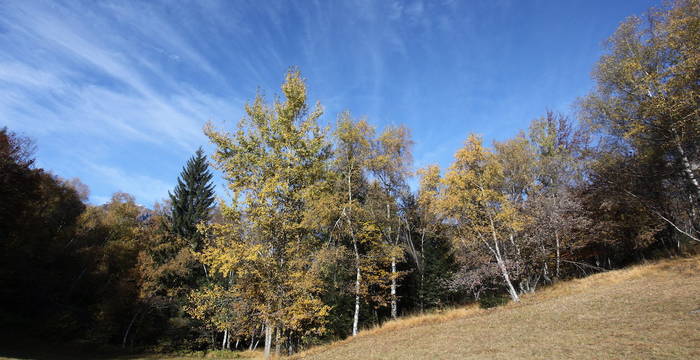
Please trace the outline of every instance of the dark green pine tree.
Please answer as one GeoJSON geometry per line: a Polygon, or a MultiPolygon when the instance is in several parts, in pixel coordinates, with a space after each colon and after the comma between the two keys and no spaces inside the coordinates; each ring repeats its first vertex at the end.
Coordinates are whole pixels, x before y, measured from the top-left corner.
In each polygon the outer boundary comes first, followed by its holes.
{"type": "Polygon", "coordinates": [[[212,177],[203,151],[200,147],[192,158],[188,160],[178,179],[178,183],[173,193],[169,193],[172,205],[172,211],[169,217],[171,229],[174,234],[188,240],[194,250],[199,250],[201,243],[201,238],[196,229],[197,224],[208,221],[214,204],[214,186],[211,181],[212,177]]]}

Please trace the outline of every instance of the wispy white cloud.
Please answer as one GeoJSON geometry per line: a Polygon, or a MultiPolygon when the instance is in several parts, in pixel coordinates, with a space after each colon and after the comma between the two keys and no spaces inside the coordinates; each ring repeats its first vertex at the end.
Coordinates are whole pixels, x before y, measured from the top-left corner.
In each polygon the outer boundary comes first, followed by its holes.
{"type": "MultiPolygon", "coordinates": [[[[63,94],[58,100],[61,104],[57,112],[61,119],[83,122],[83,126],[98,132],[106,125],[116,125],[109,130],[110,136],[122,136],[157,142],[171,142],[189,150],[196,144],[202,142],[201,126],[204,120],[225,114],[214,112],[231,110],[232,106],[223,108],[223,100],[213,95],[201,92],[186,84],[181,83],[146,57],[140,57],[138,45],[133,44],[119,34],[98,34],[93,30],[107,25],[89,27],[71,13],[69,8],[51,9],[26,2],[19,3],[8,27],[10,31],[22,34],[36,44],[42,44],[39,52],[50,53],[55,60],[48,62],[43,58],[26,59],[26,50],[17,49],[22,59],[0,62],[0,73],[15,74],[6,78],[19,88],[14,91],[30,96],[45,95],[47,90],[63,94]],[[94,71],[96,80],[75,79],[75,73],[84,78],[85,71],[94,71]],[[78,116],[64,117],[68,111],[78,116]]],[[[166,24],[154,17],[149,17],[148,28],[138,26],[146,24],[139,21],[134,24],[137,28],[157,35],[158,39],[169,39],[163,45],[184,58],[193,59],[195,68],[202,69],[214,78],[219,77],[214,69],[166,24]]],[[[140,18],[130,14],[125,8],[112,6],[119,18],[125,21],[140,18]]]]}
{"type": "Polygon", "coordinates": [[[167,188],[196,147],[208,143],[200,129],[205,121],[236,121],[242,114],[242,104],[253,97],[257,86],[268,95],[276,94],[285,69],[298,64],[309,81],[310,99],[319,99],[328,110],[325,123],[332,123],[335,113],[349,108],[358,116],[366,115],[379,128],[391,123],[404,123],[413,129],[417,140],[416,164],[449,163],[452,154],[469,131],[506,136],[537,111],[572,99],[570,88],[582,89],[598,40],[591,40],[603,25],[613,28],[619,19],[603,19],[600,4],[588,8],[596,22],[577,25],[582,34],[562,38],[561,30],[569,31],[571,11],[565,8],[584,8],[590,2],[541,4],[508,0],[477,1],[431,0],[382,1],[358,0],[348,2],[313,0],[294,2],[170,1],[0,0],[0,123],[37,139],[40,163],[64,177],[84,177],[95,191],[93,199],[108,199],[110,191],[121,190],[133,193],[145,204],[165,196],[167,188]],[[527,51],[539,44],[556,44],[557,52],[527,51]],[[558,17],[543,11],[559,8],[558,17]],[[572,66],[576,67],[582,76],[572,76],[572,66]]]}
{"type": "MultiPolygon", "coordinates": [[[[133,3],[105,3],[88,5],[79,3],[19,2],[0,4],[0,43],[5,50],[0,55],[0,121],[40,139],[40,150],[49,148],[53,152],[41,156],[52,157],[61,163],[85,161],[85,152],[75,151],[79,147],[93,147],[97,144],[112,144],[113,149],[127,145],[150,144],[170,152],[174,146],[179,154],[187,154],[206,141],[201,129],[206,120],[219,121],[239,116],[242,102],[236,92],[227,85],[223,75],[196,49],[192,40],[178,31],[158,13],[147,7],[139,7],[133,3]],[[217,86],[220,92],[214,93],[201,89],[202,82],[217,86]],[[194,71],[193,82],[172,70],[194,71]],[[64,139],[72,146],[61,147],[53,139],[64,139]]],[[[135,195],[143,201],[152,201],[165,195],[168,184],[144,173],[127,175],[127,169],[107,166],[93,167],[109,183],[135,195]],[[139,181],[124,181],[130,177],[139,181]]],[[[92,155],[90,161],[109,161],[92,155]]],[[[95,198],[105,198],[106,194],[96,194],[95,198]]]]}

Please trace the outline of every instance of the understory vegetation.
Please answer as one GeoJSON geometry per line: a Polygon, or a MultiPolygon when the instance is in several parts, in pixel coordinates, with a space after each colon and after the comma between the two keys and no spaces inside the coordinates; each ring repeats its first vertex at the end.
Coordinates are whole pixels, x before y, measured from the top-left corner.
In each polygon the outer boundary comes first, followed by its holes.
{"type": "MultiPolygon", "coordinates": [[[[294,354],[313,346],[357,335],[361,331],[404,316],[469,304],[487,308],[510,302],[513,307],[544,286],[555,292],[559,282],[623,267],[643,260],[694,254],[700,243],[700,0],[678,0],[667,8],[650,11],[646,18],[631,17],[612,35],[593,75],[598,87],[577,102],[575,118],[548,111],[512,138],[487,144],[480,135],[469,134],[447,169],[434,165],[415,170],[412,163],[413,136],[405,126],[374,127],[368,119],[354,117],[349,111],[339,114],[332,126],[322,126],[323,107],[307,98],[306,82],[295,67],[286,74],[279,96],[269,99],[260,94],[245,107],[245,114],[234,129],[220,129],[208,123],[203,130],[216,149],[209,159],[201,149],[187,162],[169,199],[149,209],[136,204],[134,196],[118,192],[104,205],[88,204],[89,189],[77,179],[64,180],[35,165],[32,140],[3,127],[0,131],[0,319],[5,347],[24,336],[50,343],[67,343],[93,350],[124,349],[159,352],[219,350],[263,350],[263,357],[294,354]],[[215,199],[211,165],[220,171],[229,186],[230,199],[215,199]],[[417,187],[408,186],[417,175],[417,187]]],[[[639,293],[607,286],[605,303],[623,303],[639,293]]],[[[460,323],[466,333],[480,333],[483,322],[460,323]]],[[[538,318],[504,318],[517,328],[538,318]]]]}

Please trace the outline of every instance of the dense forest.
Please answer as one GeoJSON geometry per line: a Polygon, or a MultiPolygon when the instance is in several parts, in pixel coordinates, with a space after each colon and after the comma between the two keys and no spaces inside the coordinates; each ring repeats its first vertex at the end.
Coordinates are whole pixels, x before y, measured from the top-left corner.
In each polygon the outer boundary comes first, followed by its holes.
{"type": "Polygon", "coordinates": [[[406,126],[373,127],[371,121],[342,112],[331,127],[320,126],[324,107],[310,102],[301,72],[293,67],[285,76],[280,96],[269,99],[259,95],[245,107],[245,115],[233,129],[203,128],[215,149],[209,158],[201,149],[186,163],[168,199],[150,209],[137,205],[132,195],[117,192],[106,205],[89,205],[87,187],[77,179],[64,180],[35,165],[33,140],[4,127],[0,132],[0,320],[5,341],[28,334],[37,341],[156,351],[187,349],[264,349],[265,356],[294,353],[312,345],[356,335],[358,331],[404,315],[475,302],[489,308],[513,300],[542,286],[654,258],[697,253],[700,233],[700,0],[678,0],[669,7],[625,20],[606,43],[606,50],[593,72],[596,88],[576,103],[574,116],[547,111],[513,138],[488,144],[477,134],[469,135],[447,170],[435,165],[415,170],[412,163],[412,135],[406,126]],[[211,165],[222,173],[231,193],[229,199],[215,199],[211,165]],[[418,186],[409,186],[416,175],[418,186]]]}

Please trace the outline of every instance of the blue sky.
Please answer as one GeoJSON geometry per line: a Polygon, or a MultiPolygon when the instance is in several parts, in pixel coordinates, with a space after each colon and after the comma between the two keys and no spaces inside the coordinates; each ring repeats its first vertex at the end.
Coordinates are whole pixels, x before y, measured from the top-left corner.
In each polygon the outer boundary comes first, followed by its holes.
{"type": "Polygon", "coordinates": [[[340,111],[347,109],[380,128],[389,124],[405,124],[413,131],[415,167],[436,163],[446,167],[470,131],[482,134],[488,141],[510,137],[548,109],[571,113],[573,101],[593,88],[589,73],[603,50],[602,43],[626,16],[642,13],[660,2],[642,0],[490,1],[311,1],[70,1],[0,0],[0,125],[36,139],[38,164],[64,178],[78,177],[91,188],[91,203],[105,203],[114,191],[130,192],[144,206],[166,197],[183,165],[199,145],[212,150],[201,130],[208,119],[222,128],[230,127],[242,116],[242,106],[260,89],[269,96],[277,94],[286,69],[297,65],[308,80],[311,101],[320,101],[326,110],[323,121],[332,122],[340,111]]]}

